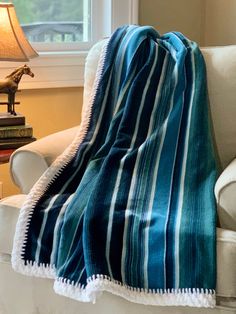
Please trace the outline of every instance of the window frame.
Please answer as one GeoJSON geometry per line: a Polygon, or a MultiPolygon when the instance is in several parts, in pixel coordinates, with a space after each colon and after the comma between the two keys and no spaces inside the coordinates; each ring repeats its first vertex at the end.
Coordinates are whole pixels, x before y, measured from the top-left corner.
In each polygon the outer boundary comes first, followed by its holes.
{"type": "MultiPolygon", "coordinates": [[[[83,86],[84,67],[87,54],[90,47],[98,40],[111,34],[118,26],[125,24],[138,24],[138,0],[92,0],[92,20],[93,18],[95,28],[92,32],[93,36],[90,43],[66,43],[66,50],[64,49],[63,44],[48,44],[37,43],[32,45],[39,53],[40,56],[27,62],[35,76],[33,79],[26,76],[24,76],[20,84],[20,89],[33,89],[50,88],[73,87],[79,87],[83,86]],[[103,23],[100,22],[102,18],[103,23]]],[[[23,63],[15,62],[1,62],[1,76],[4,77],[23,63]]]]}

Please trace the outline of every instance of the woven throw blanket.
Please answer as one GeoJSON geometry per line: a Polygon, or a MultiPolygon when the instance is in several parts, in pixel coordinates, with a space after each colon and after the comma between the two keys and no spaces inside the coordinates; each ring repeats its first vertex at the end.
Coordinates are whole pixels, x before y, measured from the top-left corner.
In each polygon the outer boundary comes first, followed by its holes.
{"type": "Polygon", "coordinates": [[[80,130],[74,141],[46,172],[32,189],[21,211],[15,235],[12,262],[15,270],[30,275],[55,278],[54,290],[58,293],[82,301],[95,301],[102,291],[108,291],[134,302],[155,305],[183,305],[213,307],[215,303],[215,206],[213,191],[216,174],[216,167],[209,120],[204,60],[196,44],[188,40],[181,33],[170,33],[160,36],[152,27],[141,27],[130,25],[118,29],[103,48],[89,105],[84,109],[80,130]]]}

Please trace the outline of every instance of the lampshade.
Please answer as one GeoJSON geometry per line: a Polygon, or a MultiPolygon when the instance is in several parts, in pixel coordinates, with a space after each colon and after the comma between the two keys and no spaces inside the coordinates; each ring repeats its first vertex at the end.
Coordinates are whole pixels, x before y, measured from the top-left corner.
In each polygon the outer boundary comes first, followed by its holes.
{"type": "Polygon", "coordinates": [[[9,61],[29,61],[29,59],[33,58],[38,56],[37,52],[33,49],[25,36],[23,31],[18,21],[15,10],[14,5],[10,3],[0,3],[0,60],[9,61]]]}

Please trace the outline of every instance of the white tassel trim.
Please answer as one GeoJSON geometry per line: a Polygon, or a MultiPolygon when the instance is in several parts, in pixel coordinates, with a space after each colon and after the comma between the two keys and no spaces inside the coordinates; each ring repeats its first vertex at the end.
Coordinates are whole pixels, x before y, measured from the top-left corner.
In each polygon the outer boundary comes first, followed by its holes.
{"type": "Polygon", "coordinates": [[[56,270],[54,265],[47,264],[43,263],[38,264],[38,263],[31,261],[29,261],[25,262],[24,260],[20,259],[18,260],[14,260],[14,270],[22,274],[29,276],[31,276],[43,278],[55,279],[56,277],[56,270]]]}
{"type": "Polygon", "coordinates": [[[81,124],[80,125],[79,130],[74,140],[67,148],[52,164],[44,173],[33,187],[27,197],[20,211],[19,217],[17,222],[13,244],[12,256],[11,260],[13,269],[18,272],[29,275],[33,275],[34,273],[38,276],[47,277],[52,273],[53,266],[45,265],[38,265],[37,263],[30,261],[26,266],[22,258],[24,256],[30,222],[37,202],[47,189],[56,179],[62,171],[75,155],[79,147],[87,133],[91,118],[94,101],[98,90],[98,88],[105,62],[105,58],[109,41],[103,46],[103,47],[99,61],[93,88],[88,105],[83,111],[81,124]]]}
{"type": "Polygon", "coordinates": [[[143,289],[127,286],[117,281],[111,280],[108,276],[100,275],[94,275],[87,279],[87,285],[85,286],[71,282],[67,279],[59,278],[54,282],[54,289],[56,293],[83,302],[91,302],[95,303],[98,297],[100,297],[103,291],[106,291],[118,296],[122,297],[129,301],[136,303],[148,305],[169,306],[182,306],[199,307],[214,308],[216,304],[215,299],[215,291],[207,289],[169,289],[165,290],[159,289],[143,289]]]}

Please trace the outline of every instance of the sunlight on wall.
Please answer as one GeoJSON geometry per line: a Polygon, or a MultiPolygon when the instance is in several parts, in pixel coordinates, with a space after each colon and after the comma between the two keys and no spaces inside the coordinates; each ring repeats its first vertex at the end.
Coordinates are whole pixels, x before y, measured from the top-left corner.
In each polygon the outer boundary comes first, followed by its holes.
{"type": "MultiPolygon", "coordinates": [[[[26,90],[17,93],[16,100],[21,102],[16,111],[17,111],[26,116],[26,122],[32,125],[34,134],[37,139],[58,131],[78,125],[80,123],[82,103],[83,89],[81,88],[62,88],[60,89],[26,90]]],[[[15,187],[10,178],[9,171],[9,164],[0,165],[0,179],[3,183],[3,197],[18,193],[20,191],[15,187]]],[[[1,108],[1,111],[5,111],[7,108],[1,108]]]]}
{"type": "Polygon", "coordinates": [[[139,19],[141,25],[151,25],[155,27],[161,34],[171,31],[178,31],[183,33],[188,37],[202,45],[204,37],[205,9],[205,0],[177,0],[179,1],[171,0],[140,0],[140,4],[139,19]]]}
{"type": "Polygon", "coordinates": [[[236,44],[236,0],[206,0],[206,17],[205,40],[205,44],[211,46],[225,45],[229,45],[236,44]]]}
{"type": "Polygon", "coordinates": [[[140,6],[139,19],[141,25],[153,25],[161,34],[170,31],[180,31],[192,40],[196,41],[201,46],[236,45],[236,33],[235,29],[236,19],[236,0],[177,0],[140,0],[140,6]]]}

